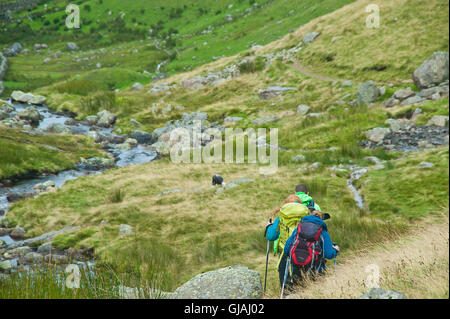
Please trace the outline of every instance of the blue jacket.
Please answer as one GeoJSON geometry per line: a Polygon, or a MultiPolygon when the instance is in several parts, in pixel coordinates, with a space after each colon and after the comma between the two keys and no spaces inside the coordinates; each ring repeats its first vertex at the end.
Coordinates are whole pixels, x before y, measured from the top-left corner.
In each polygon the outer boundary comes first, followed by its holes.
{"type": "MultiPolygon", "coordinates": [[[[312,222],[320,225],[323,227],[322,234],[324,247],[322,247],[323,252],[326,259],[332,259],[336,257],[337,251],[333,247],[331,239],[329,234],[327,230],[327,226],[323,220],[318,217],[314,215],[309,215],[302,218],[302,221],[312,222]]],[[[268,227],[267,232],[267,240],[274,241],[278,239],[279,235],[279,231],[277,231],[279,223],[279,218],[277,218],[272,225],[268,227]]],[[[289,254],[291,246],[297,234],[297,227],[287,241],[284,249],[284,253],[286,256],[289,254]]]]}
{"type": "MultiPolygon", "coordinates": [[[[327,230],[327,226],[323,220],[318,217],[314,215],[309,215],[302,218],[302,221],[315,223],[321,225],[323,228],[322,232],[323,244],[320,242],[323,247],[322,247],[324,258],[329,259],[334,259],[337,255],[337,250],[333,248],[332,242],[329,234],[327,230]]],[[[297,227],[287,241],[284,248],[284,254],[287,256],[289,253],[292,245],[297,235],[297,227]]]]}

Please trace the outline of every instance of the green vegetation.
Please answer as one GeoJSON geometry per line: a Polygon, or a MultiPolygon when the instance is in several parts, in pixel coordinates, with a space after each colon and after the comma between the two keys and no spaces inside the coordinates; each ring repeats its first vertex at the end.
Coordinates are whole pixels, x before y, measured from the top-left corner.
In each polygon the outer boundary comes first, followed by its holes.
{"type": "MultiPolygon", "coordinates": [[[[279,119],[261,127],[278,129],[279,165],[276,174],[261,177],[257,165],[209,164],[175,164],[164,158],[148,164],[112,169],[99,176],[84,177],[68,182],[59,190],[13,204],[6,218],[10,225],[21,225],[32,236],[71,225],[81,226],[78,232],[58,236],[54,242],[57,247],[93,248],[105,271],[99,275],[100,281],[74,297],[117,297],[115,287],[123,283],[132,287],[154,288],[171,291],[187,280],[202,272],[239,263],[264,273],[266,242],[262,235],[269,213],[280,204],[299,182],[309,184],[313,198],[333,217],[327,222],[332,239],[340,244],[343,258],[400,238],[410,232],[412,224],[448,215],[448,146],[414,153],[404,153],[362,149],[359,144],[368,129],[383,126],[388,118],[409,118],[418,106],[383,107],[381,103],[400,88],[413,87],[410,73],[436,50],[448,51],[448,16],[448,2],[436,0],[426,2],[397,0],[380,6],[383,19],[379,30],[364,28],[366,1],[267,1],[255,6],[249,1],[223,1],[184,1],[182,6],[157,0],[144,7],[142,2],[104,1],[78,1],[83,9],[82,30],[63,31],[63,13],[51,10],[64,2],[55,0],[49,3],[50,12],[45,17],[41,6],[29,12],[34,20],[15,27],[30,34],[21,39],[25,45],[47,41],[52,50],[62,50],[65,42],[76,41],[82,50],[76,53],[65,53],[47,64],[40,64],[45,54],[13,57],[5,82],[8,92],[15,88],[35,89],[46,96],[52,109],[75,111],[80,119],[103,108],[117,114],[116,127],[126,134],[135,129],[130,118],[143,123],[138,129],[149,132],[192,111],[207,112],[209,121],[221,124],[226,116],[241,116],[243,120],[230,126],[243,129],[260,127],[252,122],[263,116],[275,116],[279,119]],[[241,62],[252,57],[238,66],[242,74],[219,85],[190,90],[180,85],[183,80],[241,62]],[[352,106],[359,83],[370,79],[386,86],[386,93],[373,106],[352,106]],[[312,44],[303,48],[291,63],[275,60],[266,68],[264,54],[294,47],[310,31],[320,31],[320,35],[312,44]],[[170,93],[149,94],[147,89],[136,91],[126,89],[134,82],[149,83],[161,61],[168,61],[160,71],[169,74],[170,93]],[[347,185],[350,170],[335,170],[340,164],[370,167],[357,184],[368,210],[359,210],[347,185]],[[225,177],[227,182],[246,176],[255,181],[218,193],[209,188],[211,176],[217,173],[225,177]],[[258,91],[273,85],[296,88],[270,100],[260,100],[258,91]],[[316,117],[306,117],[295,114],[298,104],[307,104],[316,117]],[[153,41],[146,39],[149,27],[161,46],[177,55],[158,50],[153,41]],[[324,75],[354,81],[350,88],[326,79],[324,75]],[[121,223],[134,227],[132,236],[118,235],[121,223]],[[384,168],[375,168],[366,156],[375,156],[384,161],[384,168]],[[162,111],[168,104],[185,106],[185,110],[162,111]],[[308,75],[298,66],[300,62],[321,77],[308,75]],[[433,169],[419,169],[418,164],[423,161],[434,163],[433,169]],[[295,163],[290,159],[299,154],[304,155],[304,162],[295,163]],[[322,163],[317,170],[307,169],[314,162],[322,163]],[[266,45],[256,51],[247,49],[256,44],[266,45]],[[126,13],[122,19],[117,18],[121,10],[126,13]],[[233,20],[227,22],[226,14],[232,14],[233,20]],[[165,190],[181,190],[161,195],[165,190]],[[210,63],[223,54],[223,59],[210,63]]],[[[30,136],[0,127],[1,175],[9,176],[29,170],[54,170],[69,167],[81,157],[98,152],[88,139],[69,136],[30,136]],[[63,153],[41,148],[40,144],[54,146],[67,151],[63,153]],[[10,148],[9,156],[3,158],[3,149],[10,148]],[[31,162],[29,154],[35,154],[39,161],[31,162]]],[[[41,290],[34,290],[26,279],[13,278],[10,283],[0,282],[7,297],[46,296],[41,290]],[[20,284],[26,287],[23,293],[16,288],[20,284]]],[[[448,98],[424,103],[417,124],[425,124],[433,115],[448,115],[448,98]]],[[[270,258],[268,293],[275,295],[279,292],[276,258],[270,258]]],[[[70,293],[49,287],[53,297],[72,298],[70,293]]],[[[15,34],[0,40],[10,45],[15,34]]],[[[40,284],[54,280],[44,275],[40,284]]]]}
{"type": "Polygon", "coordinates": [[[4,179],[20,175],[32,173],[55,172],[76,167],[75,163],[79,162],[81,157],[86,158],[98,156],[103,157],[106,155],[88,138],[83,136],[63,135],[31,135],[16,129],[0,126],[0,148],[1,152],[0,161],[0,179],[4,179]]]}

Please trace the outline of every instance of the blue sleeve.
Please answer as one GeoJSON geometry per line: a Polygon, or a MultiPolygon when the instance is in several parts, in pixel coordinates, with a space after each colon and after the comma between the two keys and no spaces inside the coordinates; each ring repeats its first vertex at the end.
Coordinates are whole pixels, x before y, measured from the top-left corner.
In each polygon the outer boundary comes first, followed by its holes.
{"type": "Polygon", "coordinates": [[[284,249],[284,253],[286,256],[289,255],[291,247],[291,246],[297,235],[297,232],[298,228],[295,228],[295,229],[292,234],[286,242],[284,249]]]}
{"type": "Polygon", "coordinates": [[[322,234],[323,241],[323,245],[324,257],[327,259],[333,259],[336,257],[337,253],[337,252],[333,247],[331,239],[329,234],[327,231],[323,231],[322,234]]]}
{"type": "Polygon", "coordinates": [[[273,241],[277,240],[280,234],[279,235],[279,231],[277,231],[279,223],[279,218],[277,218],[274,223],[270,226],[268,227],[267,232],[267,240],[269,241],[273,241]]]}

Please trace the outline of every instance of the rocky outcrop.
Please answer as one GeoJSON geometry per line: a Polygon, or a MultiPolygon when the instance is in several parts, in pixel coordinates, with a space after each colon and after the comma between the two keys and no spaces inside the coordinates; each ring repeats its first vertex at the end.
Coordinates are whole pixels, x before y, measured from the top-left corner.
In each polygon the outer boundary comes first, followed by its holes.
{"type": "Polygon", "coordinates": [[[177,299],[249,299],[260,298],[262,294],[262,287],[259,272],[251,270],[244,266],[236,265],[200,274],[190,280],[177,289],[170,298],[177,299]]]}
{"type": "Polygon", "coordinates": [[[449,129],[448,124],[445,126],[438,126],[434,125],[426,126],[416,126],[400,127],[398,130],[394,131],[388,128],[375,128],[366,133],[368,140],[363,141],[359,144],[366,148],[373,149],[379,147],[381,147],[387,150],[405,151],[412,151],[436,147],[449,144],[449,129]]]}
{"type": "Polygon", "coordinates": [[[432,87],[449,80],[449,56],[448,52],[435,52],[416,69],[413,73],[413,79],[416,87],[420,89],[424,89],[432,87]]]}
{"type": "Polygon", "coordinates": [[[358,89],[357,104],[360,105],[369,104],[375,102],[380,96],[380,90],[373,81],[368,81],[359,85],[358,89]]]}
{"type": "Polygon", "coordinates": [[[406,299],[408,298],[404,295],[396,291],[392,290],[387,290],[379,288],[372,288],[369,292],[359,297],[358,299],[406,299]]]}

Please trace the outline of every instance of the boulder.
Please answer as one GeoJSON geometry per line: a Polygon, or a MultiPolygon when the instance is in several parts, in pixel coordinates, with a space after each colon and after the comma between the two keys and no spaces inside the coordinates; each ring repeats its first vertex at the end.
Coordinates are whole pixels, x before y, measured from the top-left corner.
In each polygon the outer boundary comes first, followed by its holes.
{"type": "Polygon", "coordinates": [[[349,80],[346,80],[342,82],[341,86],[344,87],[349,87],[353,86],[353,82],[349,80]]]}
{"type": "Polygon", "coordinates": [[[150,133],[138,130],[134,130],[130,133],[130,137],[134,139],[140,144],[150,144],[152,141],[152,134],[150,133]]]}
{"type": "Polygon", "coordinates": [[[448,124],[449,120],[449,116],[437,115],[435,116],[434,116],[428,121],[426,125],[429,126],[435,126],[444,127],[448,124]]]}
{"type": "Polygon", "coordinates": [[[375,102],[380,96],[380,91],[379,89],[374,82],[370,80],[359,85],[358,88],[358,94],[357,101],[358,105],[370,104],[371,103],[375,102]]]}
{"type": "Polygon", "coordinates": [[[321,34],[318,32],[311,32],[307,34],[303,37],[302,41],[307,44],[311,43],[321,34]]]}
{"type": "Polygon", "coordinates": [[[140,90],[141,90],[145,87],[140,83],[137,82],[135,83],[131,86],[131,90],[135,90],[133,91],[140,90]]]}
{"type": "Polygon", "coordinates": [[[98,119],[99,118],[95,115],[90,115],[85,118],[85,121],[87,121],[88,125],[95,125],[97,123],[98,119]]]}
{"type": "Polygon", "coordinates": [[[407,89],[401,89],[395,92],[393,96],[395,98],[401,100],[403,100],[412,96],[415,95],[415,92],[410,89],[412,88],[408,87],[407,89]]]}
{"type": "Polygon", "coordinates": [[[396,291],[391,290],[387,290],[379,288],[372,288],[369,292],[359,297],[359,299],[407,299],[407,297],[400,293],[396,291]]]}
{"type": "Polygon", "coordinates": [[[426,100],[418,95],[414,95],[404,100],[400,103],[400,105],[404,105],[417,104],[421,103],[425,101],[426,100]]]}
{"type": "Polygon", "coordinates": [[[116,119],[116,115],[115,115],[110,112],[106,110],[101,110],[97,115],[98,119],[96,124],[101,127],[109,127],[115,123],[116,119]]]}
{"type": "Polygon", "coordinates": [[[12,239],[16,240],[23,239],[25,236],[26,231],[21,227],[20,226],[16,226],[9,234],[12,239]]]}
{"type": "Polygon", "coordinates": [[[413,79],[416,86],[420,89],[429,88],[437,85],[449,79],[449,56],[448,52],[435,52],[416,69],[413,73],[413,79]]]}
{"type": "Polygon", "coordinates": [[[390,108],[388,107],[392,107],[399,104],[400,102],[401,101],[395,98],[396,97],[392,97],[383,102],[383,104],[384,106],[390,108]]]}
{"type": "Polygon", "coordinates": [[[38,253],[46,255],[52,253],[52,242],[48,242],[39,246],[37,250],[38,253]]]}
{"type": "Polygon", "coordinates": [[[297,155],[291,158],[291,161],[294,162],[302,162],[306,160],[305,156],[300,154],[298,155],[297,155]]]}
{"type": "Polygon", "coordinates": [[[236,265],[200,274],[196,276],[174,291],[172,299],[249,299],[260,298],[262,294],[262,287],[259,273],[244,266],[236,265]]]}
{"type": "Polygon", "coordinates": [[[41,105],[45,103],[46,99],[44,96],[40,95],[35,95],[27,102],[30,104],[37,105],[41,105]]]}
{"type": "Polygon", "coordinates": [[[305,115],[310,111],[310,107],[308,105],[302,104],[300,105],[298,105],[297,110],[297,114],[300,115],[304,116],[305,115]]]}
{"type": "Polygon", "coordinates": [[[125,224],[121,224],[119,227],[119,235],[125,235],[123,236],[132,235],[134,233],[133,228],[132,226],[125,224]]]}
{"type": "Polygon", "coordinates": [[[391,130],[388,128],[380,127],[376,127],[378,128],[374,128],[365,132],[365,135],[369,140],[374,142],[377,143],[381,142],[387,134],[389,134],[391,130]]]}
{"type": "Polygon", "coordinates": [[[39,123],[39,121],[43,119],[43,117],[36,108],[32,107],[29,107],[25,109],[18,112],[18,117],[23,120],[25,120],[29,122],[34,125],[40,124],[39,123]]]}
{"type": "Polygon", "coordinates": [[[27,103],[33,96],[33,94],[29,93],[25,93],[21,91],[17,90],[16,90],[11,93],[11,99],[18,102],[23,103],[27,103]]]}
{"type": "Polygon", "coordinates": [[[417,167],[420,168],[430,168],[434,167],[434,164],[432,163],[427,162],[423,161],[420,163],[419,163],[417,167]]]}
{"type": "Polygon", "coordinates": [[[11,261],[7,260],[3,261],[0,261],[0,271],[6,272],[12,269],[12,265],[11,261]]]}
{"type": "Polygon", "coordinates": [[[68,42],[70,43],[67,43],[65,49],[68,51],[75,51],[79,50],[79,49],[78,45],[72,42],[68,42]]]}
{"type": "Polygon", "coordinates": [[[42,262],[44,257],[39,253],[35,252],[29,252],[24,256],[23,261],[33,264],[40,263],[42,262]]]}

